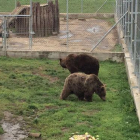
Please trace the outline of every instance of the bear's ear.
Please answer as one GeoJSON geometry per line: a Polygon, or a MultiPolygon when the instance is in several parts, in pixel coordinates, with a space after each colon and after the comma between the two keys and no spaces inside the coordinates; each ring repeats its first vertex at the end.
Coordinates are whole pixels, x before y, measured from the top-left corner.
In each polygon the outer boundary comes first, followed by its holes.
{"type": "Polygon", "coordinates": [[[102,90],[104,90],[105,86],[103,85],[99,88],[102,90]]]}
{"type": "Polygon", "coordinates": [[[103,84],[104,87],[106,87],[106,84],[103,84]]]}

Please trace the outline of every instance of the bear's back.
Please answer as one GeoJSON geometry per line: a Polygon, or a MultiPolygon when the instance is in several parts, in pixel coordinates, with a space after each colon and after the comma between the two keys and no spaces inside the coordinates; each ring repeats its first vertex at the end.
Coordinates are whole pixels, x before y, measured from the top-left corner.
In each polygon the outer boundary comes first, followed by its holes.
{"type": "Polygon", "coordinates": [[[89,55],[84,54],[80,54],[81,55],[77,55],[75,58],[75,65],[78,67],[79,71],[83,72],[87,74],[94,74],[98,75],[99,69],[99,62],[96,58],[89,55]]]}
{"type": "Polygon", "coordinates": [[[84,92],[85,86],[84,88],[85,84],[85,81],[87,77],[87,75],[83,73],[72,73],[74,74],[70,74],[66,79],[66,83],[67,83],[69,87],[72,91],[73,92],[77,93],[84,92]]]}

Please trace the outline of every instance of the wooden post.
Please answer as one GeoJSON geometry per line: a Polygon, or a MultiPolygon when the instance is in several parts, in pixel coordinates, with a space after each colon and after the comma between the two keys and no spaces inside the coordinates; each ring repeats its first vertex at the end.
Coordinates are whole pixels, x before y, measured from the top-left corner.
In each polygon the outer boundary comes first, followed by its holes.
{"type": "Polygon", "coordinates": [[[40,9],[41,13],[40,11],[41,16],[40,14],[41,20],[41,25],[40,23],[41,27],[40,25],[41,28],[40,29],[41,37],[43,37],[43,7],[40,7],[40,9]]]}
{"type": "Polygon", "coordinates": [[[18,2],[17,0],[16,7],[20,7],[21,5],[19,1],[18,2]]]}
{"type": "Polygon", "coordinates": [[[36,18],[37,12],[36,11],[37,7],[37,3],[33,3],[32,9],[33,13],[33,29],[37,36],[38,36],[37,31],[37,26],[36,24],[37,22],[36,23],[37,19],[36,21],[37,16],[36,18]]]}
{"type": "Polygon", "coordinates": [[[49,6],[47,6],[46,11],[46,35],[49,36],[49,13],[48,15],[49,11],[48,13],[49,9],[49,6]]]}
{"type": "Polygon", "coordinates": [[[57,33],[59,33],[60,27],[59,14],[59,9],[58,0],[55,0],[55,15],[56,29],[57,33]]]}
{"type": "MultiPolygon", "coordinates": [[[[27,31],[26,24],[26,17],[23,17],[23,22],[24,20],[23,24],[23,28],[24,36],[25,36],[27,31]]],[[[26,15],[26,9],[24,9],[23,14],[24,15],[26,15]]]]}
{"type": "Polygon", "coordinates": [[[53,29],[53,16],[52,12],[53,8],[52,10],[53,5],[52,7],[53,3],[51,0],[48,4],[48,17],[49,15],[48,20],[48,25],[49,31],[49,35],[52,35],[53,29]]]}
{"type": "MultiPolygon", "coordinates": [[[[29,18],[30,17],[27,17],[26,20],[26,30],[28,33],[28,34],[25,35],[29,36],[29,18]]],[[[29,15],[30,11],[30,8],[26,8],[26,15],[29,15]]]]}
{"type": "Polygon", "coordinates": [[[40,9],[40,3],[38,2],[36,6],[37,6],[37,10],[36,14],[37,20],[36,19],[37,25],[37,32],[36,34],[35,32],[36,36],[41,36],[41,31],[40,33],[41,28],[41,24],[39,23],[41,23],[41,19],[40,14],[41,16],[41,9],[40,11],[41,7],[40,9]]]}
{"type": "MultiPolygon", "coordinates": [[[[55,4],[51,1],[48,2],[48,6],[47,4],[42,6],[41,7],[39,2],[35,3],[33,3],[32,12],[33,10],[33,31],[35,32],[35,36],[38,37],[50,36],[54,33],[52,32],[59,33],[60,24],[59,21],[59,15],[58,0],[55,0],[55,4]]],[[[26,35],[25,33],[29,31],[29,18],[27,17],[17,17],[16,21],[15,19],[15,24],[16,32],[21,33],[26,35]]],[[[29,15],[30,11],[29,12],[30,8],[28,7],[27,7],[18,14],[27,15],[29,15]]]]}

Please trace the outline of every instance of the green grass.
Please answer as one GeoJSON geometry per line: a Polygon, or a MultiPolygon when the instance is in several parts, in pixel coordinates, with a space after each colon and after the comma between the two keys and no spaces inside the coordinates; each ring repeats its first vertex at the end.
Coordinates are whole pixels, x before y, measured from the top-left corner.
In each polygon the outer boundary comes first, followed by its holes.
{"type": "Polygon", "coordinates": [[[120,44],[116,44],[113,50],[111,51],[116,52],[122,52],[122,46],[120,44]]]}
{"type": "MultiPolygon", "coordinates": [[[[2,118],[3,110],[7,110],[11,112],[16,115],[22,115],[26,123],[26,129],[30,132],[38,132],[42,134],[42,140],[68,140],[72,133],[79,132],[79,134],[83,134],[88,131],[92,136],[99,135],[101,140],[138,140],[140,136],[140,131],[138,121],[136,114],[135,107],[131,96],[124,65],[123,63],[109,62],[111,61],[100,62],[100,70],[99,77],[102,82],[106,84],[107,96],[107,100],[108,101],[104,102],[96,95],[93,96],[93,102],[89,102],[79,101],[76,96],[72,95],[68,97],[68,99],[64,101],[59,99],[60,94],[62,90],[65,78],[69,75],[68,71],[61,68],[57,60],[39,59],[16,59],[1,57],[0,62],[0,121],[2,118]]],[[[2,129],[0,129],[0,133],[2,133],[2,129]]],[[[29,140],[31,138],[26,138],[29,140]]]]}
{"type": "MultiPolygon", "coordinates": [[[[94,13],[101,7],[105,0],[98,0],[98,1],[96,0],[69,0],[69,13],[81,13],[81,7],[82,3],[81,2],[83,1],[83,13],[94,13]]],[[[0,12],[11,12],[15,7],[15,0],[1,0],[0,3],[0,12]]],[[[106,4],[99,10],[99,13],[114,13],[114,8],[115,0],[108,0],[106,4]]],[[[60,9],[59,7],[61,13],[66,13],[67,10],[66,9],[67,1],[65,0],[57,0],[59,1],[59,5],[60,9]]],[[[22,5],[28,5],[30,4],[30,0],[19,0],[22,5]]],[[[47,0],[33,0],[33,2],[39,2],[43,4],[46,3],[47,0]]]]}

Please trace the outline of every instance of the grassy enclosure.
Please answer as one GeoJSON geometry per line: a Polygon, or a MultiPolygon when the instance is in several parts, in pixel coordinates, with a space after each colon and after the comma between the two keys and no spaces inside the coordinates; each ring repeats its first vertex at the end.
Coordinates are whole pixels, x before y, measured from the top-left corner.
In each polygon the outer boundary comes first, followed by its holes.
{"type": "MultiPolygon", "coordinates": [[[[69,12],[72,13],[81,13],[81,7],[82,7],[83,14],[84,13],[95,13],[102,5],[105,1],[106,0],[97,0],[99,1],[95,0],[69,0],[69,12]],[[80,5],[84,5],[82,6],[80,5]]],[[[13,10],[15,7],[15,1],[17,0],[1,0],[0,3],[0,12],[9,12],[13,11],[13,10]]],[[[106,4],[103,6],[99,12],[104,13],[114,13],[114,8],[115,0],[108,0],[106,4]]],[[[66,0],[58,0],[60,9],[60,13],[66,13],[66,0]]],[[[19,2],[23,5],[30,5],[30,0],[19,0],[19,2]]],[[[44,4],[48,1],[46,0],[31,0],[34,2],[41,2],[39,3],[44,4]]],[[[52,0],[54,1],[56,0],[52,0]]]]}
{"type": "MultiPolygon", "coordinates": [[[[60,94],[62,90],[65,78],[69,75],[68,70],[62,69],[59,64],[59,60],[37,59],[18,59],[1,57],[0,60],[0,104],[0,121],[3,116],[3,111],[7,110],[8,111],[18,116],[23,116],[25,123],[25,129],[31,132],[41,132],[43,140],[67,140],[74,133],[83,134],[87,132],[94,136],[98,134],[101,140],[138,140],[140,136],[140,131],[134,105],[133,100],[131,96],[126,74],[125,69],[124,63],[119,63],[107,61],[103,62],[100,62],[100,68],[99,77],[102,82],[106,84],[107,96],[107,100],[108,101],[104,102],[96,95],[93,96],[93,102],[79,101],[77,97],[73,95],[69,96],[67,100],[63,101],[59,99],[60,94]]],[[[2,133],[2,129],[0,129],[0,133],[2,133]]]]}

